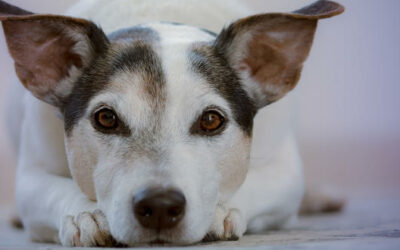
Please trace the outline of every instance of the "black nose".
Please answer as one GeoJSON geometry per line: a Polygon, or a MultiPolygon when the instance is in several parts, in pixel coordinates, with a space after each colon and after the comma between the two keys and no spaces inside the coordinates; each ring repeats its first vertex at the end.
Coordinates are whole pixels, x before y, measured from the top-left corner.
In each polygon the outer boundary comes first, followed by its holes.
{"type": "Polygon", "coordinates": [[[133,199],[133,208],[135,216],[142,226],[146,228],[161,230],[171,228],[177,225],[184,215],[186,202],[184,195],[179,191],[173,189],[157,188],[152,188],[150,189],[146,189],[138,193],[133,199]]]}

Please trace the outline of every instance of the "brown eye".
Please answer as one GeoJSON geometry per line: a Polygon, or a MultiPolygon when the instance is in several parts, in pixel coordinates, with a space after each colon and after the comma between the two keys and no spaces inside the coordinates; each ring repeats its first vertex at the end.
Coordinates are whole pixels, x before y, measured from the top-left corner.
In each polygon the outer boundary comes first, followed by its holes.
{"type": "Polygon", "coordinates": [[[95,113],[95,119],[98,126],[105,129],[114,129],[118,127],[118,119],[116,115],[112,110],[108,109],[105,108],[100,110],[95,113]]]}
{"type": "Polygon", "coordinates": [[[214,132],[221,128],[224,123],[224,117],[221,115],[216,111],[207,111],[205,112],[204,112],[200,120],[200,129],[205,132],[210,133],[210,132],[214,132]]]}

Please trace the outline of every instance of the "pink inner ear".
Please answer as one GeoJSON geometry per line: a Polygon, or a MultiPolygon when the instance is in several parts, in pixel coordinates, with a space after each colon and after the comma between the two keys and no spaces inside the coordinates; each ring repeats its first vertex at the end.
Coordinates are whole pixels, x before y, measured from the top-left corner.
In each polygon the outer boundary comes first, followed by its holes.
{"type": "Polygon", "coordinates": [[[278,43],[266,35],[260,35],[251,40],[248,46],[248,54],[243,60],[244,63],[250,71],[250,76],[257,82],[263,86],[268,88],[268,98],[271,99],[280,98],[285,93],[293,88],[297,81],[297,71],[293,72],[293,68],[296,68],[283,51],[287,45],[284,43],[278,43]]]}
{"type": "Polygon", "coordinates": [[[275,101],[283,96],[295,87],[299,79],[303,63],[308,55],[311,46],[316,25],[316,21],[291,19],[277,16],[267,21],[258,24],[253,32],[253,36],[246,44],[247,52],[240,64],[240,69],[248,69],[250,75],[261,88],[269,102],[275,101]]]}
{"type": "Polygon", "coordinates": [[[4,26],[5,32],[9,34],[7,38],[10,51],[15,61],[17,73],[21,81],[28,89],[33,90],[34,94],[42,99],[52,88],[54,90],[59,81],[68,76],[69,69],[73,66],[82,67],[83,62],[80,56],[72,51],[73,46],[77,43],[73,39],[66,35],[62,30],[44,24],[39,21],[25,22],[14,21],[10,22],[6,21],[4,26]]]}
{"type": "Polygon", "coordinates": [[[267,36],[258,36],[251,41],[248,46],[248,52],[247,57],[242,61],[248,66],[251,71],[251,76],[255,78],[258,82],[265,82],[272,79],[276,77],[282,69],[282,67],[285,63],[285,59],[279,53],[279,48],[273,45],[270,40],[267,36]]]}

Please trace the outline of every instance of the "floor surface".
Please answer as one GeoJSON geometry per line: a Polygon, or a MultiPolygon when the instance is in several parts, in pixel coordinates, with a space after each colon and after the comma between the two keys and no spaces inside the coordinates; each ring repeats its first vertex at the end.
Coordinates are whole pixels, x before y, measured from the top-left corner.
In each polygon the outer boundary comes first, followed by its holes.
{"type": "MultiPolygon", "coordinates": [[[[255,235],[247,235],[239,241],[231,242],[205,243],[187,247],[193,249],[237,248],[246,249],[375,249],[400,249],[400,199],[353,199],[349,201],[347,206],[342,213],[313,216],[300,218],[298,223],[289,229],[267,232],[263,234],[255,235]]],[[[0,223],[0,249],[60,249],[61,247],[57,245],[30,243],[24,231],[11,228],[3,219],[0,223]]],[[[166,248],[162,246],[152,246],[156,248],[166,248]]]]}

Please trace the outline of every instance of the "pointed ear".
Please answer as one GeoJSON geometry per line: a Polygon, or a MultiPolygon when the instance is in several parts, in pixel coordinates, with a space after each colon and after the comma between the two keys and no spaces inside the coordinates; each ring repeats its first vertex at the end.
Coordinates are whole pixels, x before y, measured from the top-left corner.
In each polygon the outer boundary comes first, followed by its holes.
{"type": "Polygon", "coordinates": [[[245,87],[251,97],[253,97],[258,107],[259,108],[276,101],[282,97],[288,92],[294,88],[299,79],[303,64],[309,53],[317,25],[318,19],[331,17],[339,14],[343,12],[344,8],[339,4],[329,1],[322,0],[302,9],[292,13],[281,13],[265,14],[253,16],[239,20],[223,30],[217,38],[215,45],[227,58],[230,63],[240,74],[244,81],[245,87]]]}
{"type": "Polygon", "coordinates": [[[2,21],[4,31],[10,54],[14,60],[16,72],[23,85],[38,98],[57,107],[61,107],[65,97],[69,95],[72,90],[74,81],[79,77],[83,69],[90,64],[93,59],[100,54],[105,53],[109,43],[103,31],[94,24],[86,20],[62,16],[44,15],[34,15],[29,12],[10,5],[0,1],[0,21],[2,21]]]}

